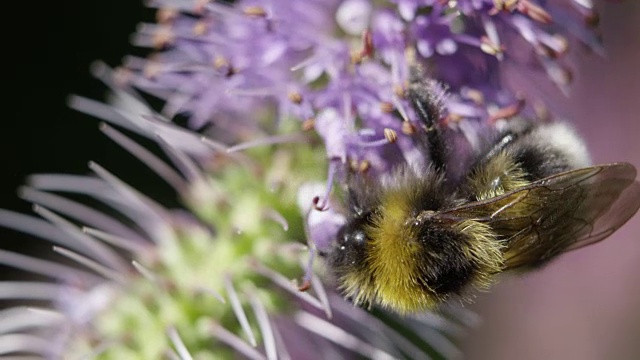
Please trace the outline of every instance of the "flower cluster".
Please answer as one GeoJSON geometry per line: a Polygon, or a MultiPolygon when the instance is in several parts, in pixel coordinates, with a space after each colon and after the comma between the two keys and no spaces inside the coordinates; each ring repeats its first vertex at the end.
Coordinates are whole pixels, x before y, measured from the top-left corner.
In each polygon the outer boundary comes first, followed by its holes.
{"type": "MultiPolygon", "coordinates": [[[[589,0],[540,1],[526,0],[398,0],[389,2],[362,0],[243,0],[225,3],[205,0],[152,0],[149,5],[158,8],[158,23],[141,25],[133,43],[156,49],[148,58],[129,57],[115,73],[102,64],[95,67],[95,74],[113,89],[110,104],[78,97],[72,99],[71,106],[157,143],[170,164],[109,124],[100,126],[104,133],[143,162],[176,190],[185,208],[172,211],[134,189],[98,164],[91,163],[92,176],[40,175],[32,177],[22,193],[44,220],[2,210],[0,224],[55,242],[54,250],[82,267],[72,267],[4,251],[0,253],[2,263],[54,278],[54,282],[5,282],[0,285],[2,297],[49,301],[53,308],[19,307],[7,310],[2,321],[7,330],[0,353],[26,352],[56,357],[147,358],[211,359],[240,354],[249,358],[305,358],[313,350],[319,358],[349,357],[357,354],[370,358],[427,358],[436,353],[450,358],[460,355],[447,336],[460,332],[457,324],[434,314],[402,320],[382,312],[377,315],[352,307],[313,275],[308,278],[310,293],[298,292],[288,279],[300,277],[305,238],[320,247],[329,243],[344,220],[338,212],[318,212],[328,206],[332,184],[339,180],[345,164],[359,171],[385,172],[401,161],[423,161],[411,137],[420,129],[405,95],[412,68],[420,63],[440,85],[433,89],[444,105],[440,123],[461,134],[460,148],[477,146],[478,138],[502,120],[524,112],[536,114],[535,96],[526,77],[541,72],[565,92],[571,77],[565,56],[572,41],[581,41],[598,50],[597,36],[583,25],[597,22],[589,0]],[[149,96],[162,99],[162,109],[154,111],[144,99],[149,96]],[[187,117],[188,129],[172,123],[175,117],[187,117]],[[79,195],[100,206],[91,207],[75,200],[79,195]],[[520,72],[518,78],[505,75],[506,68],[520,72]],[[313,131],[323,140],[319,143],[305,133],[313,131]]],[[[468,321],[468,313],[453,309],[458,320],[468,321]]]]}
{"type": "MultiPolygon", "coordinates": [[[[431,344],[434,352],[456,357],[458,351],[444,335],[459,332],[459,326],[435,315],[403,323],[400,331],[365,311],[352,307],[313,274],[308,292],[300,292],[290,279],[300,278],[306,268],[303,217],[312,203],[303,193],[314,194],[314,182],[321,178],[322,152],[303,144],[247,154],[228,152],[229,148],[209,138],[175,127],[133,93],[114,88],[113,106],[80,97],[72,98],[71,105],[133,132],[156,139],[170,164],[138,144],[133,138],[107,124],[100,125],[103,133],[146,165],[176,190],[188,211],[169,209],[134,189],[97,163],[90,163],[91,176],[48,174],[31,176],[20,196],[37,205],[33,208],[43,219],[2,210],[0,224],[52,242],[56,252],[81,266],[75,267],[4,251],[0,253],[0,262],[51,278],[54,282],[3,282],[0,287],[0,295],[20,300],[25,304],[5,311],[1,320],[6,333],[0,353],[22,352],[53,358],[88,357],[111,359],[137,358],[152,359],[167,357],[185,359],[235,358],[238,353],[252,359],[305,358],[310,348],[323,358],[356,354],[370,358],[429,358],[423,344],[431,344]],[[421,332],[418,337],[407,337],[413,328],[426,327],[429,331],[421,332]],[[55,306],[40,308],[33,300],[49,302],[55,306]],[[77,198],[92,199],[93,207],[82,204],[77,198]]],[[[95,67],[96,74],[107,82],[113,75],[104,65],[95,67]]]]}
{"type": "Polygon", "coordinates": [[[585,26],[596,23],[597,17],[590,1],[576,0],[535,2],[531,0],[397,0],[387,4],[365,0],[291,2],[287,1],[236,1],[233,7],[209,1],[157,0],[151,4],[158,7],[158,25],[143,25],[135,40],[137,44],[157,48],[158,52],[147,59],[133,58],[126,59],[121,75],[124,82],[166,101],[163,115],[187,114],[193,128],[215,123],[219,128],[256,126],[255,117],[271,110],[276,124],[287,116],[301,120],[302,129],[314,128],[324,138],[328,159],[367,161],[377,170],[387,165],[381,158],[382,146],[394,140],[405,156],[410,152],[410,142],[391,133],[412,134],[413,115],[404,97],[410,66],[414,62],[426,63],[431,76],[449,88],[443,120],[464,128],[517,115],[525,106],[524,99],[531,96],[527,75],[544,72],[553,83],[565,90],[572,76],[565,57],[571,41],[579,40],[599,50],[598,37],[585,26]],[[502,68],[514,68],[524,74],[517,79],[505,79],[502,68]]]}

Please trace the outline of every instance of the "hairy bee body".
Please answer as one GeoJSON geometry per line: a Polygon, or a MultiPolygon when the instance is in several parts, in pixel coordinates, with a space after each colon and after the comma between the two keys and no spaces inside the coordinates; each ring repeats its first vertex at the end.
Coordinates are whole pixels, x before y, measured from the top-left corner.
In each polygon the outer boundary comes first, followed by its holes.
{"type": "Polygon", "coordinates": [[[636,169],[629,164],[619,163],[589,167],[589,158],[584,144],[570,127],[560,123],[538,124],[515,121],[496,141],[480,154],[462,181],[450,181],[446,168],[448,157],[447,145],[436,126],[438,107],[428,92],[428,86],[419,83],[410,88],[409,96],[423,124],[423,138],[418,141],[424,152],[430,154],[432,165],[423,169],[405,164],[399,166],[390,174],[380,179],[369,178],[360,174],[351,174],[347,187],[349,208],[348,221],[339,232],[333,248],[327,253],[328,261],[343,292],[357,304],[378,304],[402,313],[432,309],[452,298],[466,299],[471,289],[486,289],[493,281],[496,274],[506,270],[527,270],[538,267],[563,252],[601,240],[623,225],[640,208],[640,185],[636,180],[636,169]]]}

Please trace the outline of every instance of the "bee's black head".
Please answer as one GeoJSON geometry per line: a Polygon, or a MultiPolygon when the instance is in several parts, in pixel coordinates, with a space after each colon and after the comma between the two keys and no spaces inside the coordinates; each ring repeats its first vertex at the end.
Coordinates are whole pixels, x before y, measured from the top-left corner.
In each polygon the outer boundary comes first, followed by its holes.
{"type": "Polygon", "coordinates": [[[352,219],[340,228],[337,234],[337,238],[329,255],[329,261],[334,271],[339,275],[345,272],[352,271],[360,269],[364,270],[366,255],[367,239],[366,228],[371,225],[371,215],[367,213],[352,219]]]}

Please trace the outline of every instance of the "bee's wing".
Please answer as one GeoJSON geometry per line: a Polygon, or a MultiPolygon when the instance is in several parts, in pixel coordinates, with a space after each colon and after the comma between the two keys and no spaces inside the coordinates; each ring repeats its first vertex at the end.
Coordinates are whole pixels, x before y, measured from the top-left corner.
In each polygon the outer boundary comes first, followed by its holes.
{"type": "Polygon", "coordinates": [[[436,214],[443,219],[472,219],[486,223],[506,242],[505,263],[507,269],[534,267],[562,252],[585,246],[606,238],[633,216],[640,206],[640,183],[636,182],[636,170],[632,165],[625,163],[614,163],[564,172],[534,182],[527,186],[491,199],[468,204],[436,214]]]}

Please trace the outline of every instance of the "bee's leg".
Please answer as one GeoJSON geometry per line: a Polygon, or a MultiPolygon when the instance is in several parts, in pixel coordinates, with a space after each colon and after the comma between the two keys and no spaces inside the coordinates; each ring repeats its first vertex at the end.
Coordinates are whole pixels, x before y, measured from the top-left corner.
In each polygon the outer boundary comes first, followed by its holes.
{"type": "Polygon", "coordinates": [[[515,142],[519,136],[519,134],[510,131],[506,131],[508,132],[503,133],[499,139],[495,142],[493,147],[480,159],[479,164],[482,164],[493,158],[502,151],[509,145],[515,142]]]}
{"type": "Polygon", "coordinates": [[[500,135],[495,141],[493,146],[484,155],[478,162],[477,164],[483,164],[490,160],[511,145],[522,140],[527,134],[531,133],[534,127],[531,123],[524,121],[513,119],[510,126],[500,134],[500,135]]]}
{"type": "Polygon", "coordinates": [[[446,165],[448,154],[448,149],[439,126],[438,121],[440,117],[440,105],[432,99],[433,95],[429,94],[427,90],[420,87],[414,88],[409,92],[409,98],[414,109],[420,121],[422,122],[426,136],[420,138],[420,146],[424,147],[430,153],[431,163],[437,170],[444,172],[446,169],[446,165]]]}

